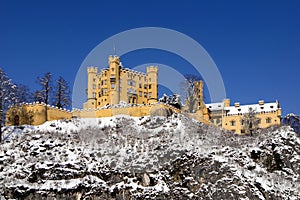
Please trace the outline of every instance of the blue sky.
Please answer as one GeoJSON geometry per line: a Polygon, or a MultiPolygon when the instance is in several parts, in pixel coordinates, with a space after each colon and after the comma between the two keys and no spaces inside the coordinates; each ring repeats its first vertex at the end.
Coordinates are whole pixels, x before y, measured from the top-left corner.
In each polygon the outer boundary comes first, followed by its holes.
{"type": "MultiPolygon", "coordinates": [[[[109,37],[125,30],[141,27],[163,27],[175,30],[183,33],[194,39],[202,45],[210,55],[218,67],[223,79],[226,89],[227,96],[234,102],[238,101],[242,104],[254,103],[261,99],[268,101],[274,101],[278,99],[285,114],[292,112],[300,114],[299,102],[300,98],[299,86],[300,62],[300,3],[295,1],[182,1],[115,1],[102,2],[98,1],[63,1],[0,1],[0,65],[15,82],[26,84],[32,88],[36,88],[35,78],[49,71],[56,76],[60,75],[73,84],[77,71],[87,54],[97,45],[109,37]]],[[[147,62],[161,62],[179,69],[188,64],[173,55],[163,52],[147,50],[129,53],[122,59],[125,66],[132,67],[147,62]]]]}

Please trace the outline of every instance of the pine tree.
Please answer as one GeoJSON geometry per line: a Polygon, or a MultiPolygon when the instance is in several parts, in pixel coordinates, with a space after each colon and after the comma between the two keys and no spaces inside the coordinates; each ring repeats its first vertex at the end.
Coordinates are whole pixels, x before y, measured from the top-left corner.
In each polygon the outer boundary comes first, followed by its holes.
{"type": "Polygon", "coordinates": [[[70,106],[71,102],[70,94],[71,94],[69,85],[67,81],[60,76],[58,80],[56,82],[56,87],[54,93],[55,91],[55,102],[54,102],[57,107],[61,108],[65,107],[70,106]]]}
{"type": "Polygon", "coordinates": [[[14,104],[16,99],[15,97],[16,87],[8,77],[4,71],[0,67],[0,142],[2,142],[2,127],[5,122],[5,112],[7,111],[8,107],[14,104]]]}

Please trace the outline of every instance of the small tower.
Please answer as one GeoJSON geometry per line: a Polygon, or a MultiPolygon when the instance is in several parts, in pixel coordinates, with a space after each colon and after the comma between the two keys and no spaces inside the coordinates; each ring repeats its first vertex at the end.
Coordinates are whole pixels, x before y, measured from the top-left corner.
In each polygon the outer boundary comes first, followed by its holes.
{"type": "Polygon", "coordinates": [[[204,105],[203,96],[203,81],[201,80],[199,81],[194,82],[194,88],[196,93],[197,101],[197,107],[199,109],[197,110],[202,109],[207,106],[204,105]]]}
{"type": "Polygon", "coordinates": [[[120,100],[120,59],[118,56],[114,55],[115,56],[109,56],[108,60],[109,70],[109,89],[111,92],[111,100],[110,104],[112,105],[114,104],[118,104],[120,100]]]}
{"type": "Polygon", "coordinates": [[[156,66],[150,66],[146,69],[148,81],[148,87],[149,103],[152,103],[157,102],[158,98],[158,67],[156,66]]]}
{"type": "Polygon", "coordinates": [[[88,80],[88,87],[86,91],[87,93],[87,101],[84,106],[84,108],[96,108],[96,90],[97,78],[98,68],[92,66],[87,68],[88,80]]]}

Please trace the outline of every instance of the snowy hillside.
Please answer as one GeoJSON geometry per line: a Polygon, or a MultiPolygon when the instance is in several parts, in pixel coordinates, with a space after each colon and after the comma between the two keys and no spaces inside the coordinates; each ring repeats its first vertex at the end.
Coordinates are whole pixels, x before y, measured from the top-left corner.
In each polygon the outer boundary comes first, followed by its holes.
{"type": "Polygon", "coordinates": [[[6,127],[5,132],[6,142],[0,146],[0,199],[138,199],[298,199],[300,195],[300,137],[287,126],[270,128],[252,137],[246,136],[241,136],[199,123],[183,115],[174,114],[171,118],[157,117],[144,117],[138,118],[122,116],[98,119],[75,119],[64,121],[52,121],[36,127],[30,126],[18,128],[6,127]]]}

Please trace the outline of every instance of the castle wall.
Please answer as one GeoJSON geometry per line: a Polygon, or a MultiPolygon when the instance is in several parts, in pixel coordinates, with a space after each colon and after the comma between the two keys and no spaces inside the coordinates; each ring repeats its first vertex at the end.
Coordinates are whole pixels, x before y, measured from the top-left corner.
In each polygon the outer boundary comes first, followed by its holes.
{"type": "Polygon", "coordinates": [[[47,106],[47,109],[45,104],[39,103],[34,103],[32,104],[23,104],[17,107],[13,107],[9,108],[6,114],[6,125],[20,125],[24,124],[35,125],[39,125],[44,123],[48,120],[48,121],[62,119],[71,119],[73,114],[69,111],[61,109],[55,107],[47,106]],[[15,119],[17,115],[19,119],[19,124],[14,124],[16,123],[15,119]],[[29,121],[28,118],[33,118],[29,121]]]}

